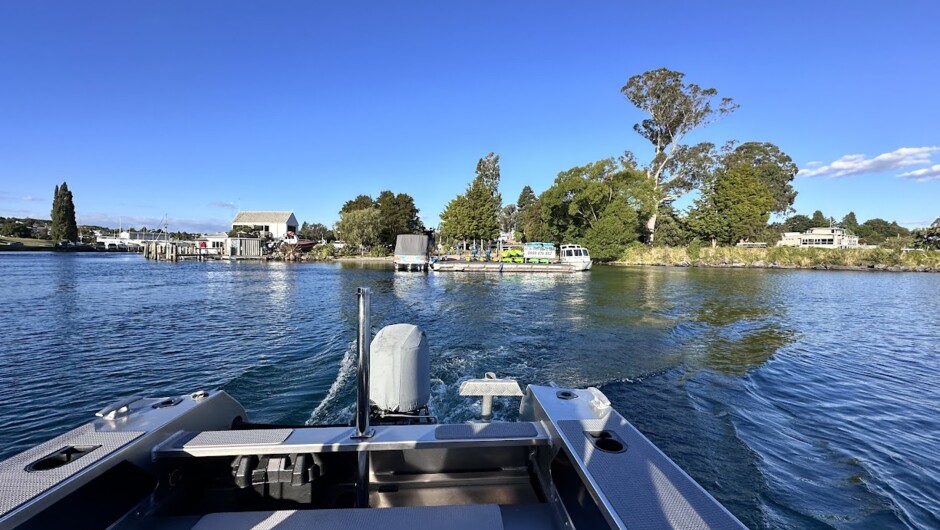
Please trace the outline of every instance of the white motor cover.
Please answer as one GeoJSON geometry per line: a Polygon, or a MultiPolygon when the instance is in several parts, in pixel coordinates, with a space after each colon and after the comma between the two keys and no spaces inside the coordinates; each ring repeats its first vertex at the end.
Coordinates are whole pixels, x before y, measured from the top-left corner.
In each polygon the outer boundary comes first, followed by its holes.
{"type": "Polygon", "coordinates": [[[411,324],[393,324],[385,327],[378,332],[371,343],[370,360],[370,400],[373,405],[386,412],[411,412],[426,406],[430,398],[429,347],[426,335],[419,327],[411,324]]]}

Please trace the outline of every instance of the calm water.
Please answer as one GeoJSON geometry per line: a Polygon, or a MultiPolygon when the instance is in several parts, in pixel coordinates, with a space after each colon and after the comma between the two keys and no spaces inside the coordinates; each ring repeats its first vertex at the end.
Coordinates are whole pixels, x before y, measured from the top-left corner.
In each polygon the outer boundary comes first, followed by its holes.
{"type": "MultiPolygon", "coordinates": [[[[296,423],[347,420],[354,396],[355,287],[373,287],[373,325],[412,321],[427,330],[432,346],[432,409],[444,421],[463,421],[479,415],[479,405],[455,395],[460,380],[491,370],[524,382],[600,387],[633,423],[751,528],[939,528],[940,512],[940,274],[912,274],[794,271],[596,268],[588,274],[492,276],[397,273],[382,267],[313,264],[153,263],[134,255],[3,253],[0,264],[0,459],[88,420],[93,412],[114,398],[135,393],[160,396],[219,386],[244,403],[255,421],[296,423]]],[[[497,402],[496,415],[511,420],[519,401],[497,402]]]]}

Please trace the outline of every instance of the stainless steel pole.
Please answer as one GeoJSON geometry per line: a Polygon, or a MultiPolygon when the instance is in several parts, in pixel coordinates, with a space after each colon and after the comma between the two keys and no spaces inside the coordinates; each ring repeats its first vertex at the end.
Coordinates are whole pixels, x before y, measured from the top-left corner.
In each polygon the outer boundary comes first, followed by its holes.
{"type": "MultiPolygon", "coordinates": [[[[358,330],[357,345],[358,353],[356,427],[352,438],[365,441],[374,435],[374,430],[369,427],[370,406],[369,377],[371,337],[371,292],[369,288],[360,287],[357,291],[358,299],[358,330]]],[[[356,484],[356,506],[362,508],[369,507],[369,476],[370,460],[368,451],[360,446],[357,457],[356,484]]]]}
{"type": "Polygon", "coordinates": [[[360,287],[357,291],[359,316],[358,317],[358,332],[357,347],[358,351],[357,384],[356,433],[354,438],[370,438],[374,433],[369,424],[370,404],[369,381],[371,334],[371,292],[369,288],[360,287]]]}

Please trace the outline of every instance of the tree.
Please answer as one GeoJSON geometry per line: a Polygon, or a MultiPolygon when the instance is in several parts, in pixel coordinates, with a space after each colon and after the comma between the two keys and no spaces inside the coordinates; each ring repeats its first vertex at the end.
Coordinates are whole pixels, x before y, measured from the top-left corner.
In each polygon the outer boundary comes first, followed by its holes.
{"type": "Polygon", "coordinates": [[[605,209],[602,216],[587,229],[584,235],[580,240],[581,244],[588,248],[593,259],[601,261],[610,261],[619,259],[623,256],[626,246],[638,239],[638,220],[636,211],[623,202],[617,201],[609,204],[605,209]]]}
{"type": "Polygon", "coordinates": [[[29,238],[33,235],[29,226],[20,223],[13,219],[5,219],[0,227],[0,235],[17,238],[29,238]]]}
{"type": "Polygon", "coordinates": [[[766,142],[746,142],[731,150],[729,149],[734,145],[730,142],[722,160],[723,167],[745,164],[755,168],[760,179],[772,194],[774,203],[771,213],[784,214],[791,212],[797,193],[791,183],[799,170],[791,158],[780,150],[776,145],[766,142]]]}
{"type": "Polygon", "coordinates": [[[812,219],[805,215],[795,215],[786,219],[783,224],[782,227],[784,231],[793,232],[805,232],[814,226],[812,219]]]}
{"type": "Polygon", "coordinates": [[[375,206],[375,203],[369,195],[360,194],[354,199],[348,201],[341,207],[340,214],[351,211],[368,208],[375,206]]]}
{"type": "Polygon", "coordinates": [[[523,210],[531,204],[536,201],[537,198],[530,186],[526,185],[521,191],[518,199],[516,203],[518,210],[521,211],[523,210]]]}
{"type": "Polygon", "coordinates": [[[656,232],[656,246],[670,247],[687,246],[693,237],[689,231],[686,219],[682,218],[673,206],[669,205],[662,205],[659,211],[656,232]]]}
{"type": "Polygon", "coordinates": [[[615,212],[623,219],[625,212],[618,207],[625,206],[632,212],[633,220],[637,220],[637,211],[644,207],[643,192],[646,176],[633,168],[628,161],[608,158],[564,171],[558,174],[553,185],[540,196],[542,217],[546,222],[553,241],[558,242],[577,242],[605,215],[615,212]],[[616,208],[608,210],[613,204],[616,208]]]}
{"type": "Polygon", "coordinates": [[[302,238],[317,241],[331,241],[335,239],[333,232],[326,226],[320,223],[315,223],[311,224],[304,221],[299,231],[299,236],[302,238]]]}
{"type": "Polygon", "coordinates": [[[548,225],[542,216],[542,204],[540,199],[535,198],[523,209],[519,211],[516,222],[517,232],[515,237],[518,241],[523,242],[548,241],[552,239],[549,230],[548,225]]]}
{"type": "Polygon", "coordinates": [[[940,218],[937,218],[931,225],[930,227],[920,229],[913,231],[914,239],[914,243],[918,248],[940,250],[940,218]]]}
{"type": "Polygon", "coordinates": [[[826,227],[830,226],[830,219],[823,214],[821,210],[816,210],[813,214],[811,220],[813,227],[826,227]]]}
{"type": "Polygon", "coordinates": [[[379,212],[379,222],[380,228],[379,241],[385,245],[394,245],[398,234],[407,234],[420,233],[424,231],[424,227],[418,215],[419,211],[414,204],[414,199],[408,194],[396,194],[387,190],[381,192],[375,202],[379,212]]]}
{"type": "Polygon", "coordinates": [[[883,219],[875,218],[866,221],[857,228],[856,235],[866,244],[882,244],[887,238],[898,238],[910,235],[910,231],[894,222],[889,222],[883,219]]]}
{"type": "Polygon", "coordinates": [[[74,242],[78,240],[78,231],[75,216],[75,211],[72,192],[68,189],[67,183],[63,182],[62,186],[56,186],[52,210],[52,228],[51,226],[52,238],[55,242],[65,240],[74,242]]]}
{"type": "Polygon", "coordinates": [[[501,232],[508,233],[512,233],[515,229],[518,210],[516,204],[508,204],[501,209],[499,217],[500,228],[501,232]]]}
{"type": "Polygon", "coordinates": [[[688,133],[709,124],[734,111],[737,107],[730,98],[721,98],[714,107],[713,101],[717,96],[717,90],[683,82],[684,74],[661,68],[631,77],[620,91],[637,108],[647,113],[650,117],[634,125],[634,130],[653,145],[654,156],[644,170],[652,186],[652,203],[646,208],[650,213],[647,223],[649,243],[653,244],[659,206],[664,203],[670,202],[699,186],[713,164],[714,144],[703,143],[693,146],[683,145],[682,141],[688,133]]]}
{"type": "Polygon", "coordinates": [[[53,201],[51,215],[51,220],[50,235],[55,242],[61,241],[62,223],[60,218],[61,216],[61,206],[60,208],[61,198],[58,184],[54,189],[53,201]]]}
{"type": "Polygon", "coordinates": [[[469,225],[469,205],[466,196],[462,194],[456,197],[449,202],[440,216],[441,220],[441,226],[440,231],[442,236],[465,241],[471,237],[471,231],[469,225]]]}
{"type": "MultiPolygon", "coordinates": [[[[531,187],[526,184],[521,191],[518,199],[516,203],[517,208],[516,219],[516,227],[514,235],[514,239],[520,241],[525,239],[523,234],[524,230],[523,226],[527,224],[531,225],[535,218],[541,215],[540,211],[535,213],[526,212],[530,206],[538,200],[531,187]]],[[[540,207],[535,208],[540,210],[540,207]]]]}
{"type": "Polygon", "coordinates": [[[549,239],[557,243],[581,243],[589,249],[593,258],[603,261],[618,259],[622,256],[627,244],[637,240],[640,226],[639,213],[649,201],[643,196],[648,190],[646,175],[635,169],[629,160],[608,158],[560,172],[552,186],[523,212],[523,225],[533,223],[533,228],[524,227],[529,241],[534,240],[533,233],[541,231],[539,239],[549,239]],[[527,217],[536,204],[540,205],[541,215],[537,222],[527,217]]]}
{"type": "Polygon", "coordinates": [[[774,197],[761,180],[757,168],[743,164],[720,169],[702,190],[702,196],[697,200],[689,215],[690,226],[700,237],[712,240],[713,245],[717,243],[731,244],[754,237],[765,229],[769,217],[769,213],[774,206],[774,197]]]}
{"type": "Polygon", "coordinates": [[[852,233],[856,233],[859,227],[855,212],[850,211],[846,216],[844,216],[841,222],[841,227],[852,232],[852,233]]]}
{"type": "Polygon", "coordinates": [[[501,207],[501,196],[498,189],[500,179],[499,156],[490,152],[486,157],[479,159],[476,170],[476,176],[464,193],[448,203],[441,215],[442,224],[441,229],[443,235],[464,240],[470,239],[491,240],[498,238],[500,229],[498,217],[501,207]]]}
{"type": "Polygon", "coordinates": [[[357,209],[341,213],[336,228],[339,237],[347,243],[358,247],[361,252],[379,242],[380,224],[380,214],[378,208],[372,207],[368,208],[357,209]]]}

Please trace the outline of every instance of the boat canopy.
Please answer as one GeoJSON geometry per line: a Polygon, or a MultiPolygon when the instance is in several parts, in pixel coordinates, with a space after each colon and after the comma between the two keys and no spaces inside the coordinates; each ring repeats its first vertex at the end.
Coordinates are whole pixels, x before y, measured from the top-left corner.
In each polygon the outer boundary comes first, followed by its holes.
{"type": "Polygon", "coordinates": [[[427,256],[429,247],[429,236],[422,234],[398,234],[396,242],[395,255],[408,255],[427,256]]]}

